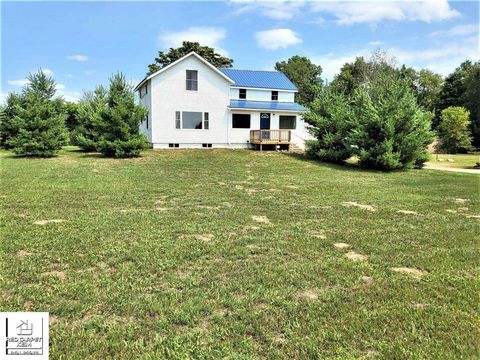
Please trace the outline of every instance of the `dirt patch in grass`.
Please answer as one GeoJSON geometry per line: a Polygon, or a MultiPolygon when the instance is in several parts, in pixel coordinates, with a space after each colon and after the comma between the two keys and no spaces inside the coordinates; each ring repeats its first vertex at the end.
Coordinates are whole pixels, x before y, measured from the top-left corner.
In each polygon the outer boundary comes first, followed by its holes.
{"type": "Polygon", "coordinates": [[[314,232],[312,234],[313,237],[323,240],[327,239],[327,237],[324,231],[322,230],[314,232]]]}
{"type": "Polygon", "coordinates": [[[307,291],[302,291],[297,293],[297,297],[313,301],[313,300],[317,300],[319,296],[317,291],[312,290],[305,290],[307,291]]]}
{"type": "Polygon", "coordinates": [[[378,210],[377,209],[376,207],[372,205],[360,204],[356,202],[353,202],[349,201],[347,202],[342,202],[341,205],[347,207],[353,207],[369,211],[373,212],[378,210]]]}
{"type": "Polygon", "coordinates": [[[259,230],[261,228],[257,226],[247,225],[245,227],[244,225],[243,231],[255,230],[259,230]]]}
{"type": "Polygon", "coordinates": [[[350,247],[350,244],[345,243],[341,242],[339,243],[334,243],[334,247],[338,249],[344,249],[350,247]]]}
{"type": "Polygon", "coordinates": [[[28,252],[24,250],[20,250],[16,253],[16,257],[18,258],[22,258],[33,255],[33,253],[28,252]]]}
{"type": "Polygon", "coordinates": [[[345,256],[349,259],[353,261],[358,262],[366,261],[369,258],[365,255],[364,255],[357,253],[353,251],[351,251],[345,254],[345,256]]]}
{"type": "Polygon", "coordinates": [[[268,217],[264,216],[252,216],[252,220],[257,221],[255,222],[268,224],[270,223],[270,219],[269,221],[268,217]]]}
{"type": "Polygon", "coordinates": [[[426,272],[415,268],[401,267],[393,267],[389,269],[392,271],[408,275],[418,279],[425,275],[427,273],[426,272]]]}
{"type": "Polygon", "coordinates": [[[449,209],[444,210],[449,213],[457,213],[457,210],[449,209]]]}
{"type": "Polygon", "coordinates": [[[454,197],[453,202],[459,204],[463,204],[469,201],[469,199],[461,198],[455,198],[454,197]]]}
{"type": "Polygon", "coordinates": [[[214,237],[214,235],[212,234],[197,234],[192,236],[197,240],[202,241],[208,243],[212,241],[214,237]]]}
{"type": "Polygon", "coordinates": [[[467,207],[461,207],[456,210],[459,212],[466,212],[470,209],[467,207]]]}
{"type": "Polygon", "coordinates": [[[367,276],[362,276],[361,279],[366,285],[370,285],[373,284],[373,277],[367,276]]]}
{"type": "Polygon", "coordinates": [[[276,344],[282,345],[286,343],[287,342],[287,338],[282,334],[278,334],[280,335],[274,335],[272,338],[272,342],[276,344]]]}
{"type": "Polygon", "coordinates": [[[261,248],[261,247],[255,244],[249,244],[245,246],[247,247],[245,248],[256,250],[261,248]]]}
{"type": "Polygon", "coordinates": [[[60,219],[52,219],[48,220],[39,220],[34,222],[35,225],[39,225],[42,226],[49,224],[56,223],[61,223],[65,221],[66,220],[60,219]]]}
{"type": "Polygon", "coordinates": [[[480,215],[466,215],[467,218],[480,219],[480,215]]]}
{"type": "Polygon", "coordinates": [[[396,212],[400,214],[409,215],[419,215],[419,213],[415,211],[407,210],[397,210],[396,212]]]}
{"type": "Polygon", "coordinates": [[[156,207],[155,210],[162,212],[166,212],[172,210],[171,208],[161,207],[156,207]]]}
{"type": "Polygon", "coordinates": [[[64,272],[63,271],[59,271],[53,270],[51,271],[45,272],[40,275],[43,277],[56,277],[60,279],[65,279],[66,276],[64,272]]]}

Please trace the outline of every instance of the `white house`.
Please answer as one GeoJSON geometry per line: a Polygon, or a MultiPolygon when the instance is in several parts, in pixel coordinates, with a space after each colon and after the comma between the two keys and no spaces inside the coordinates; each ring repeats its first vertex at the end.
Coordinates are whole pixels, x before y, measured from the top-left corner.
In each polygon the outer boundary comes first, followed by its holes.
{"type": "Polygon", "coordinates": [[[134,89],[139,92],[140,100],[148,109],[148,116],[141,125],[141,130],[147,137],[153,148],[170,148],[227,147],[235,148],[256,147],[261,148],[267,145],[304,148],[304,141],[309,138],[305,124],[301,117],[302,106],[294,102],[294,95],[298,90],[283,73],[276,71],[262,71],[240,70],[228,68],[217,68],[195,53],[191,52],[169,65],[143,79],[134,89]]]}

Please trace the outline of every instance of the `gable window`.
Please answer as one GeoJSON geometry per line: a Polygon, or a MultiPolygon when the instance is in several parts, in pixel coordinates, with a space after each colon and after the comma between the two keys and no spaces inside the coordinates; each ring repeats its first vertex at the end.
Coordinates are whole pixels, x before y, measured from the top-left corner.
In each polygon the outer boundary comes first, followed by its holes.
{"type": "Polygon", "coordinates": [[[246,99],[246,95],[247,91],[246,89],[239,89],[239,99],[246,99]]]}
{"type": "Polygon", "coordinates": [[[181,115],[180,111],[176,111],[175,114],[175,127],[176,129],[180,129],[181,127],[181,115]]]}
{"type": "Polygon", "coordinates": [[[249,129],[250,127],[250,114],[232,114],[232,128],[240,128],[249,129]]]}
{"type": "Polygon", "coordinates": [[[296,116],[285,116],[281,115],[280,117],[279,115],[279,128],[282,129],[296,129],[296,116]]]}
{"type": "Polygon", "coordinates": [[[274,101],[278,101],[278,91],[272,91],[271,94],[271,100],[274,101]]]}
{"type": "Polygon", "coordinates": [[[145,86],[139,89],[139,93],[141,99],[142,98],[147,94],[147,85],[145,85],[145,86]]]}
{"type": "Polygon", "coordinates": [[[186,70],[186,90],[198,91],[198,71],[194,70],[186,70]]]}
{"type": "Polygon", "coordinates": [[[204,120],[203,129],[208,130],[209,128],[209,114],[210,113],[206,112],[204,114],[204,120]]]}

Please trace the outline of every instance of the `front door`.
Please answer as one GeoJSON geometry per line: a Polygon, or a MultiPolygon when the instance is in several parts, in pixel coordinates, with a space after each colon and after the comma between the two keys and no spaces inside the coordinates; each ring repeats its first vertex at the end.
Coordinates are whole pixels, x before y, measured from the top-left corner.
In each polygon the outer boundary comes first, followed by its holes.
{"type": "Polygon", "coordinates": [[[270,113],[260,113],[260,129],[270,129],[270,113]]]}
{"type": "MultiPolygon", "coordinates": [[[[270,128],[270,113],[260,113],[260,129],[263,130],[269,130],[270,128]]],[[[270,132],[268,131],[261,131],[261,134],[262,140],[269,140],[270,136],[270,132]]]]}

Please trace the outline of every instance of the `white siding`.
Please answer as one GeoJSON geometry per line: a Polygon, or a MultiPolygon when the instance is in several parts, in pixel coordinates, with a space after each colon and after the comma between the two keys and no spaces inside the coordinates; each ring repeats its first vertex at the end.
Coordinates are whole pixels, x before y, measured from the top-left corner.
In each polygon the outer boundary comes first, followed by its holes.
{"type": "MultiPolygon", "coordinates": [[[[247,89],[247,96],[246,100],[261,101],[271,101],[271,96],[272,90],[256,89],[247,89]]],[[[294,102],[294,92],[290,92],[286,91],[278,90],[278,101],[283,102],[294,102]]],[[[230,99],[239,99],[239,88],[233,88],[233,86],[230,90],[230,99]]]]}
{"type": "Polygon", "coordinates": [[[152,124],[152,143],[159,144],[177,143],[181,144],[226,143],[228,126],[227,128],[230,83],[195,57],[191,56],[169,69],[151,79],[152,87],[152,116],[154,120],[152,124]],[[196,111],[209,113],[209,130],[175,129],[175,111],[196,111]],[[198,91],[192,91],[186,90],[186,70],[198,70],[198,91]]]}
{"type": "Polygon", "coordinates": [[[148,110],[148,130],[146,127],[146,123],[145,121],[141,123],[140,127],[140,131],[145,134],[149,142],[152,142],[152,126],[153,120],[152,122],[151,101],[152,97],[151,96],[151,82],[147,81],[145,85],[141,88],[147,87],[147,94],[143,96],[143,97],[139,99],[140,103],[145,106],[148,110]]]}

